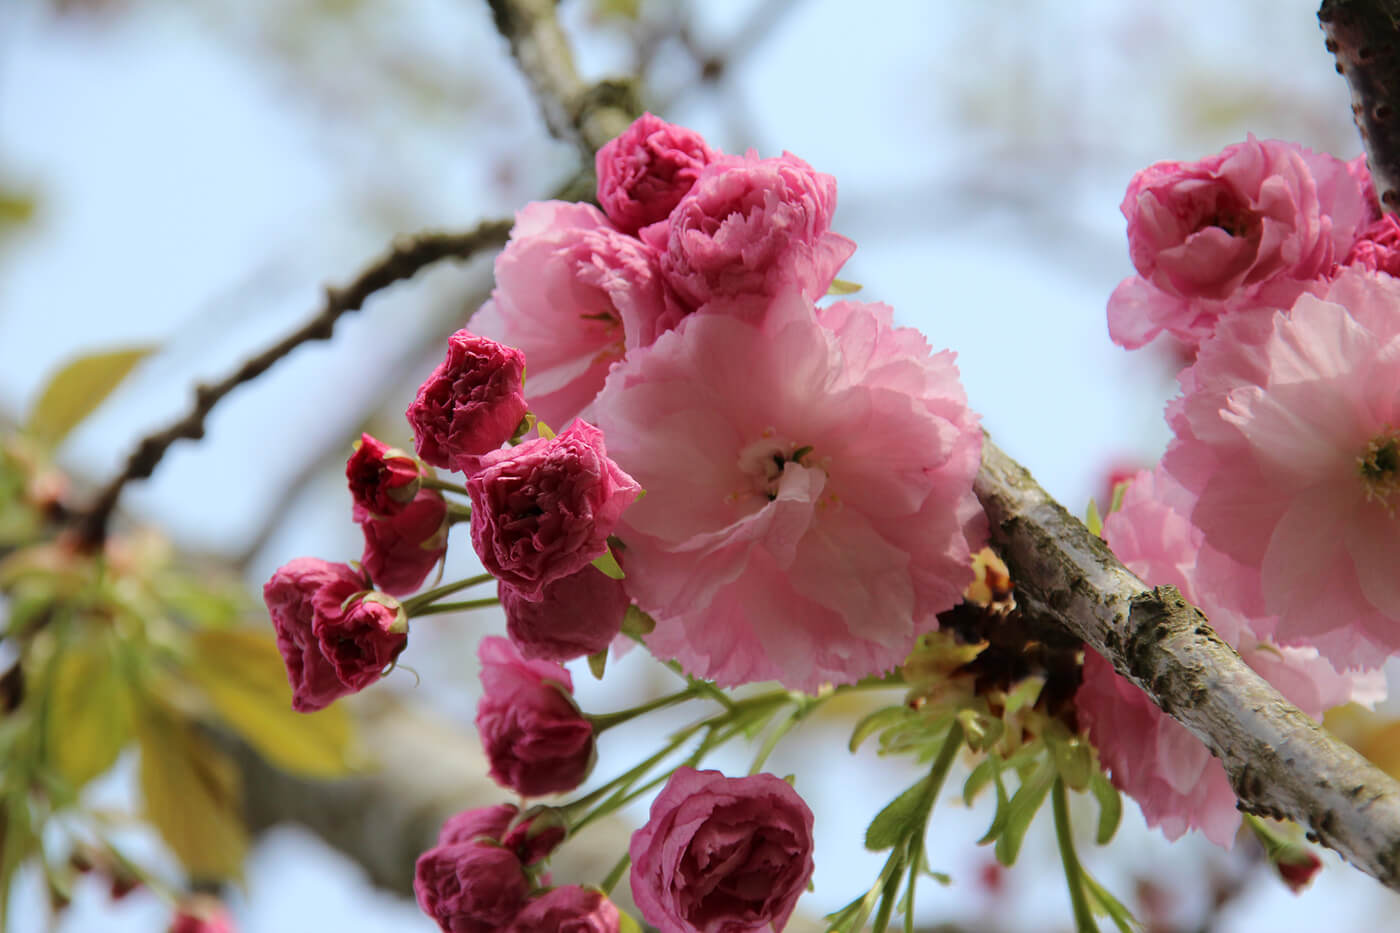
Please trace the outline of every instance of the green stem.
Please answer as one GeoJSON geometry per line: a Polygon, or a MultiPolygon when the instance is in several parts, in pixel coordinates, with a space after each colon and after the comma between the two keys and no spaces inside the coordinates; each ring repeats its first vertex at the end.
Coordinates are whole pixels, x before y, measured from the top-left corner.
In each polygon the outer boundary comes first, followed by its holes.
{"type": "Polygon", "coordinates": [[[469,523],[471,518],[471,510],[470,506],[462,505],[448,500],[446,513],[449,526],[464,523],[469,523]]]}
{"type": "Polygon", "coordinates": [[[431,589],[399,602],[406,613],[411,616],[418,614],[418,609],[443,597],[471,587],[492,581],[494,577],[490,574],[482,574],[431,589]]]}
{"type": "Polygon", "coordinates": [[[435,477],[424,475],[420,475],[420,483],[422,487],[465,496],[469,494],[463,485],[439,479],[435,477]]]}
{"type": "Polygon", "coordinates": [[[619,725],[639,716],[695,697],[700,692],[692,686],[682,691],[655,699],[645,704],[612,713],[588,715],[586,717],[593,725],[595,736],[614,726],[619,725]]]}
{"type": "Polygon", "coordinates": [[[630,864],[630,855],[624,854],[615,864],[603,881],[600,887],[604,895],[608,896],[626,872],[630,864]]]}
{"type": "Polygon", "coordinates": [[[1052,789],[1052,799],[1057,838],[1074,914],[1077,933],[1098,933],[1098,928],[1093,919],[1083,885],[1083,870],[1075,853],[1069,819],[1066,787],[1061,776],[1056,776],[1052,789]]]}
{"type": "Polygon", "coordinates": [[[793,727],[799,720],[803,708],[799,705],[793,708],[789,715],[776,726],[770,730],[754,759],[748,773],[750,776],[758,774],[773,750],[781,740],[793,727]]]}
{"type": "Polygon", "coordinates": [[[500,604],[498,597],[487,597],[479,599],[445,603],[439,603],[426,606],[411,613],[411,617],[416,618],[429,615],[460,611],[465,611],[496,606],[500,604]]]}

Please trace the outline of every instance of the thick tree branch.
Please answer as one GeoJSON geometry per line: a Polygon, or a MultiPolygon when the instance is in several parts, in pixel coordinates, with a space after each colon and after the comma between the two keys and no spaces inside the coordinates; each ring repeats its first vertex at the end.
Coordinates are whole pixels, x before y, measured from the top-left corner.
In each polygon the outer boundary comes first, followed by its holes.
{"type": "Polygon", "coordinates": [[[104,542],[110,517],[127,482],[150,477],[169,447],[177,440],[202,438],[205,418],[218,402],[239,385],[251,381],[303,343],[330,338],[336,321],[345,313],[358,310],[371,295],[402,280],[409,279],[424,268],[443,259],[465,260],[480,252],[504,245],[512,225],[511,220],[492,220],[464,233],[427,233],[397,238],[391,250],[367,267],[345,288],[328,287],[323,308],[302,327],[247,361],[220,382],[196,386],[194,405],[185,415],[163,429],[143,438],[129,457],[123,470],[102,489],[88,508],[74,514],[72,524],[81,545],[95,551],[104,542]]]}
{"type": "Polygon", "coordinates": [[[1396,0],[1323,0],[1317,16],[1326,36],[1326,48],[1335,55],[1337,71],[1345,76],[1351,89],[1353,115],[1364,144],[1372,177],[1384,212],[1400,210],[1400,2],[1396,0]]]}
{"type": "Polygon", "coordinates": [[[591,86],[584,83],[576,71],[570,46],[555,15],[555,0],[489,0],[497,31],[510,42],[512,53],[530,85],[551,133],[556,137],[577,145],[587,165],[591,167],[594,154],[605,143],[625,130],[642,110],[632,81],[605,81],[591,86]]]}
{"type": "Polygon", "coordinates": [[[1020,603],[1055,618],[1146,691],[1161,708],[1195,734],[1224,765],[1243,810],[1276,818],[1288,818],[1311,827],[1311,836],[1394,890],[1400,890],[1400,785],[1285,700],[1209,628],[1206,618],[1172,587],[1148,588],[1113,556],[1105,544],[1047,495],[1025,469],[987,440],[975,489],[989,517],[993,542],[1010,567],[1020,603]]]}

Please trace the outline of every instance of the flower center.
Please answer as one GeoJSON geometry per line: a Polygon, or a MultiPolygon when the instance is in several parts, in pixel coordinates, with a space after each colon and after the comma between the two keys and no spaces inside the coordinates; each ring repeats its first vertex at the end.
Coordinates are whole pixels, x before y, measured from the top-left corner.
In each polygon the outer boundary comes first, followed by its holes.
{"type": "Polygon", "coordinates": [[[763,495],[770,501],[775,500],[783,471],[788,463],[797,463],[803,466],[809,466],[802,461],[814,451],[811,445],[800,446],[793,443],[778,440],[773,429],[764,430],[762,437],[740,451],[738,462],[740,470],[752,479],[754,490],[763,495]]]}
{"type": "Polygon", "coordinates": [[[1363,454],[1357,457],[1358,471],[1365,489],[1368,501],[1380,501],[1392,514],[1400,497],[1400,432],[1389,430],[1371,440],[1363,454]]]}

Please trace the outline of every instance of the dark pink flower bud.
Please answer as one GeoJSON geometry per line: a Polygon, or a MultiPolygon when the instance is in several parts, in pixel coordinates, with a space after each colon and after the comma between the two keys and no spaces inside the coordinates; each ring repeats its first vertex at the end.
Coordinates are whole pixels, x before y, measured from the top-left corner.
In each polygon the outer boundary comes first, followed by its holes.
{"type": "Polygon", "coordinates": [[[529,901],[509,928],[508,933],[618,933],[620,926],[620,914],[616,906],[598,890],[573,885],[554,889],[529,901]]]}
{"type": "Polygon", "coordinates": [[[1393,214],[1386,214],[1362,231],[1342,264],[1346,266],[1357,265],[1374,272],[1382,272],[1395,277],[1400,277],[1400,218],[1393,214]]]}
{"type": "Polygon", "coordinates": [[[1322,866],[1321,860],[1314,851],[1303,845],[1287,846],[1273,861],[1277,872],[1293,893],[1300,893],[1309,883],[1322,866]]]}
{"type": "Polygon", "coordinates": [[[702,169],[716,157],[698,133],[669,123],[645,112],[623,133],[603,146],[597,153],[595,162],[598,181],[598,201],[611,222],[624,233],[635,234],[640,228],[666,219],[678,203],[692,188],[702,169]]]}
{"type": "Polygon", "coordinates": [[[508,925],[520,910],[529,891],[529,881],[519,860],[509,851],[491,842],[477,841],[436,846],[421,855],[416,863],[414,889],[419,907],[447,933],[497,933],[508,925]]]}
{"type": "Polygon", "coordinates": [[[572,790],[582,782],[593,766],[595,755],[593,726],[573,701],[570,673],[558,664],[542,661],[525,661],[506,638],[488,637],[480,642],[481,679],[484,689],[475,720],[490,766],[490,776],[502,785],[528,797],[572,790]]]}
{"type": "Polygon", "coordinates": [[[208,897],[193,897],[178,905],[167,933],[234,933],[235,928],[231,918],[226,909],[219,901],[208,897]]]}
{"type": "Polygon", "coordinates": [[[630,602],[621,581],[610,578],[591,565],[545,586],[540,600],[531,600],[505,582],[498,586],[499,598],[506,614],[508,634],[523,656],[561,662],[596,653],[607,648],[618,634],[630,602]]]}
{"type": "Polygon", "coordinates": [[[356,506],[355,519],[360,523],[365,541],[361,563],[379,591],[395,595],[404,595],[417,590],[446,552],[448,523],[446,501],[437,490],[422,488],[409,505],[396,514],[381,519],[356,506]]]}
{"type": "Polygon", "coordinates": [[[496,806],[466,810],[451,817],[443,824],[438,837],[438,846],[469,842],[479,838],[500,842],[519,812],[514,804],[501,804],[496,806]]]}
{"type": "Polygon", "coordinates": [[[643,917],[652,925],[674,933],[742,932],[783,929],[812,873],[812,812],[790,785],[769,773],[730,779],[716,771],[699,772],[685,766],[677,769],[651,806],[649,822],[633,835],[630,846],[632,894],[643,917]]]}
{"type": "Polygon", "coordinates": [[[606,541],[622,513],[640,493],[640,486],[607,456],[602,433],[588,422],[577,421],[555,438],[530,440],[512,449],[494,452],[483,459],[480,471],[469,477],[466,485],[472,501],[471,535],[484,568],[531,599],[542,599],[545,586],[581,570],[607,549],[606,541]]]}
{"type": "Polygon", "coordinates": [[[406,415],[414,431],[417,453],[428,464],[471,474],[481,456],[498,448],[513,436],[528,409],[523,394],[524,353],[462,329],[449,337],[447,357],[421,386],[406,415]]]}
{"type": "Polygon", "coordinates": [[[706,167],[692,189],[675,208],[667,225],[658,224],[642,231],[643,240],[660,252],[660,267],[665,281],[691,309],[715,302],[763,308],[769,299],[787,290],[797,290],[813,301],[825,295],[839,269],[855,250],[854,242],[829,230],[836,203],[836,182],[832,176],[817,172],[796,156],[786,153],[781,158],[721,157],[706,167]]]}
{"type": "Polygon", "coordinates": [[[398,617],[398,605],[380,594],[369,592],[369,581],[346,564],[333,564],[315,558],[299,558],[278,569],[264,587],[264,598],[276,632],[278,648],[283,657],[293,692],[293,709],[308,713],[325,707],[338,698],[362,689],[401,651],[407,639],[398,617]]]}
{"type": "Polygon", "coordinates": [[[366,433],[347,462],[346,473],[349,486],[356,507],[379,517],[394,515],[402,511],[416,496],[420,483],[420,470],[418,462],[411,456],[395,448],[391,448],[366,433]]]}
{"type": "Polygon", "coordinates": [[[516,854],[525,865],[532,865],[551,854],[566,838],[568,829],[562,812],[551,807],[534,807],[505,833],[501,843],[516,854]]]}

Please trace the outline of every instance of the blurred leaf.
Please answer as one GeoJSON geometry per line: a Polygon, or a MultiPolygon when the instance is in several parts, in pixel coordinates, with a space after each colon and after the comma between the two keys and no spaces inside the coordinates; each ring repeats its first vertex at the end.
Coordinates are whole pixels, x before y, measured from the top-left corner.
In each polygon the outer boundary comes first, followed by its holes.
{"type": "Polygon", "coordinates": [[[271,763],[291,773],[314,777],[331,777],[347,774],[349,753],[352,743],[352,729],[347,710],[338,704],[312,714],[295,712],[291,705],[291,692],[282,659],[271,632],[253,629],[204,630],[195,634],[189,674],[204,690],[218,715],[271,763]]]}
{"type": "Polygon", "coordinates": [[[869,736],[888,727],[917,715],[903,705],[878,709],[868,714],[859,721],[854,728],[848,746],[850,751],[854,753],[869,736]]]}
{"type": "Polygon", "coordinates": [[[35,194],[0,186],[0,235],[14,228],[24,226],[33,220],[38,208],[38,201],[35,194]]]}
{"type": "Polygon", "coordinates": [[[124,379],[138,363],[153,352],[155,348],[147,346],[86,355],[70,361],[52,376],[28,417],[27,431],[45,443],[55,446],[63,440],[69,432],[91,414],[124,379]]]}
{"type": "Polygon", "coordinates": [[[1121,933],[1137,933],[1141,928],[1132,913],[1087,872],[1083,872],[1082,875],[1091,908],[1096,915],[1108,916],[1121,933]]]}
{"type": "Polygon", "coordinates": [[[1008,718],[1025,708],[1033,707],[1038,700],[1045,682],[1045,677],[1032,675],[1021,680],[1007,695],[1004,705],[1004,716],[1008,718]]]}
{"type": "Polygon", "coordinates": [[[67,645],[53,660],[52,674],[47,686],[46,743],[49,759],[54,769],[77,789],[112,766],[131,737],[134,699],[130,682],[123,675],[108,638],[92,633],[67,645]]]}
{"type": "Polygon", "coordinates": [[[642,933],[642,929],[635,919],[625,911],[619,910],[619,924],[618,933],[642,933]]]}
{"type": "Polygon", "coordinates": [[[1043,761],[1029,779],[1020,786],[1006,808],[1006,822],[996,842],[994,853],[999,862],[1008,867],[1014,864],[1026,832],[1030,824],[1043,803],[1052,785],[1056,772],[1055,764],[1049,759],[1043,761]]]}
{"type": "Polygon", "coordinates": [[[860,291],[863,286],[857,283],[839,279],[833,279],[827,293],[828,296],[841,296],[853,294],[860,291]]]}
{"type": "Polygon", "coordinates": [[[1096,537],[1102,537],[1103,521],[1095,500],[1092,496],[1088,502],[1084,524],[1088,531],[1096,537]]]}
{"type": "Polygon", "coordinates": [[[1056,769],[1068,788],[1077,791],[1083,791],[1089,788],[1092,778],[1098,772],[1094,764],[1092,751],[1086,741],[1077,736],[1066,739],[1046,738],[1056,769]]]}
{"type": "Polygon", "coordinates": [[[241,792],[238,773],[232,761],[189,723],[175,720],[164,710],[151,709],[143,718],[139,733],[141,759],[139,780],[146,815],[195,881],[238,878],[249,840],[241,818],[241,792]]]}
{"type": "Polygon", "coordinates": [[[910,786],[881,810],[868,826],[864,840],[865,848],[875,852],[894,847],[900,841],[925,805],[929,790],[929,780],[925,778],[910,786]]]}
{"type": "Polygon", "coordinates": [[[3,800],[3,806],[0,810],[0,930],[9,930],[8,917],[8,908],[13,878],[19,867],[38,849],[39,841],[32,825],[25,792],[11,790],[3,800]]]}
{"type": "Polygon", "coordinates": [[[1097,800],[1100,810],[1099,820],[1097,826],[1096,843],[1101,846],[1105,845],[1111,840],[1121,820],[1122,808],[1121,796],[1102,772],[1096,772],[1091,779],[1089,788],[1097,800]]]}
{"type": "Polygon", "coordinates": [[[993,778],[1001,765],[996,755],[989,754],[973,768],[964,785],[963,796],[965,805],[970,807],[982,790],[993,778]]]}

